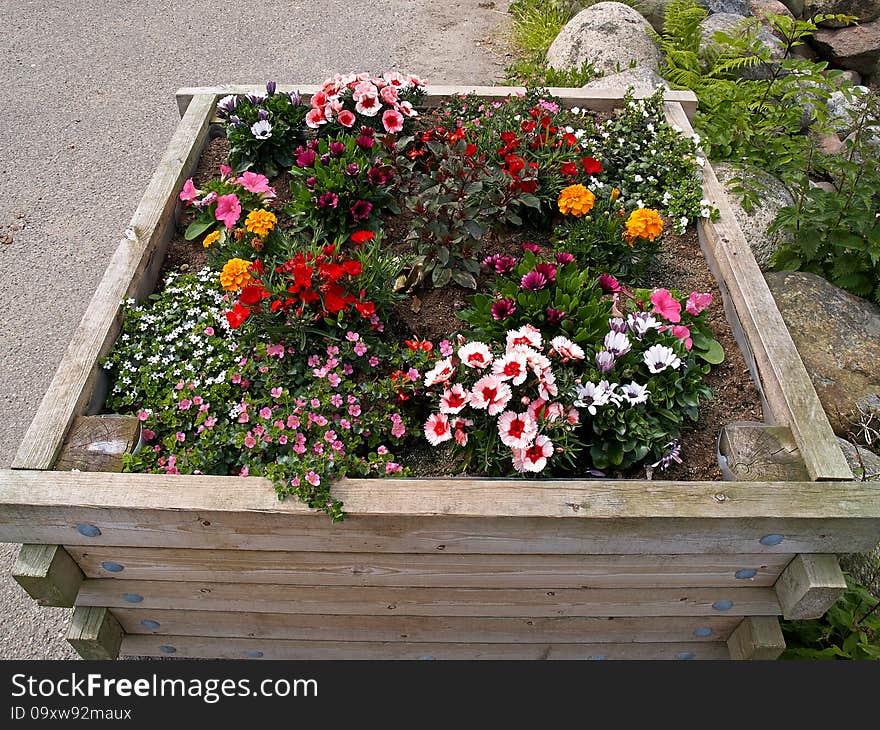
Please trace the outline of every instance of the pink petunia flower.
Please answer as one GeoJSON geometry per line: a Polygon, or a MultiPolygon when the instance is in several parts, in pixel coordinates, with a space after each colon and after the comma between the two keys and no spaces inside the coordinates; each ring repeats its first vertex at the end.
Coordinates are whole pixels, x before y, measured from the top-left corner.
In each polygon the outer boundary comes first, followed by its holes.
{"type": "Polygon", "coordinates": [[[683,341],[686,349],[691,350],[693,345],[693,341],[690,335],[690,331],[688,327],[681,325],[676,325],[672,327],[672,333],[679,339],[683,341]]]}
{"type": "MultiPolygon", "coordinates": [[[[399,101],[399,95],[397,87],[393,85],[387,85],[382,88],[380,92],[380,96],[385,103],[393,107],[397,106],[399,101]]],[[[384,114],[383,116],[383,122],[384,120],[384,114]]]]}
{"type": "Polygon", "coordinates": [[[179,195],[180,200],[187,203],[192,204],[201,192],[201,191],[196,188],[191,177],[186,181],[179,195]]]}
{"type": "Polygon", "coordinates": [[[264,193],[269,193],[268,197],[275,197],[275,190],[269,185],[269,181],[267,177],[263,175],[254,173],[250,171],[246,171],[238,178],[237,182],[243,186],[248,191],[255,194],[264,193]]]}
{"type": "Polygon", "coordinates": [[[385,111],[382,116],[382,120],[383,126],[388,133],[394,134],[403,131],[404,116],[398,111],[391,109],[385,111]]]}
{"type": "Polygon", "coordinates": [[[678,323],[681,319],[681,305],[679,301],[675,299],[667,289],[655,289],[649,298],[654,306],[654,312],[658,314],[671,323],[678,323]]]}
{"type": "Polygon", "coordinates": [[[227,228],[233,227],[239,219],[241,214],[241,206],[238,198],[234,193],[225,195],[219,196],[217,200],[217,206],[215,212],[215,216],[216,220],[223,222],[227,228]]]}
{"type": "Polygon", "coordinates": [[[348,110],[341,110],[337,116],[337,120],[343,127],[350,128],[355,125],[356,119],[355,114],[348,110]]]}
{"type": "Polygon", "coordinates": [[[713,298],[711,294],[707,293],[701,293],[694,291],[690,295],[686,303],[686,311],[693,316],[697,316],[709,306],[711,305],[713,298]]]}
{"type": "Polygon", "coordinates": [[[322,108],[311,108],[305,118],[306,124],[309,128],[316,129],[327,122],[327,121],[322,108]]]}

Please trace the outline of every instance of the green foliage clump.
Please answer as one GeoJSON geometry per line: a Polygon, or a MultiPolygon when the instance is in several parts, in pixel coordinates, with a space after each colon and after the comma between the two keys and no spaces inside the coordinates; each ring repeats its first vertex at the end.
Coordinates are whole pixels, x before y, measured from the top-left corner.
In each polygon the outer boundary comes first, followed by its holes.
{"type": "Polygon", "coordinates": [[[780,658],[798,660],[880,660],[880,600],[847,575],[847,590],[822,618],[814,620],[782,621],[782,629],[787,648],[780,658]]]}
{"type": "Polygon", "coordinates": [[[880,304],[880,169],[877,164],[877,155],[880,148],[880,99],[875,91],[856,98],[848,109],[852,133],[846,140],[844,150],[833,155],[814,153],[809,166],[822,173],[833,182],[831,190],[812,184],[807,174],[803,174],[799,185],[794,188],[796,204],[781,209],[771,230],[786,230],[791,238],[775,255],[773,261],[775,268],[783,270],[806,270],[826,277],[838,286],[860,296],[872,298],[880,304]]]}

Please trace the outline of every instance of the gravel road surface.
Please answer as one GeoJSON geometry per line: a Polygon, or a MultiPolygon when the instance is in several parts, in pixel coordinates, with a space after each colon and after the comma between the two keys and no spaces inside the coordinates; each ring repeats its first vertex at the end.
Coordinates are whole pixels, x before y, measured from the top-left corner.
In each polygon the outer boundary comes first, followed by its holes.
{"type": "MultiPolygon", "coordinates": [[[[436,83],[492,83],[503,76],[507,2],[412,0],[323,0],[185,3],[136,0],[60,2],[56,0],[0,0],[0,85],[7,91],[0,131],[0,468],[7,467],[178,119],[173,94],[181,86],[275,81],[317,83],[335,71],[396,69],[415,72],[436,83]]],[[[75,656],[64,641],[68,611],[38,608],[8,576],[18,547],[0,544],[0,603],[6,611],[0,630],[0,658],[66,658],[75,656]]]]}

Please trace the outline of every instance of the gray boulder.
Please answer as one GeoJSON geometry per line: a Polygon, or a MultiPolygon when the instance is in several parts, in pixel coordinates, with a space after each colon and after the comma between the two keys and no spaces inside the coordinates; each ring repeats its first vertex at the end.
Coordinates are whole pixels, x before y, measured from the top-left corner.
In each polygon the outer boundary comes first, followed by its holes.
{"type": "Polygon", "coordinates": [[[631,86],[635,88],[653,91],[662,86],[665,90],[670,88],[666,81],[653,70],[640,66],[617,73],[597,78],[586,84],[583,88],[595,89],[616,88],[627,88],[631,86]]]}
{"type": "Polygon", "coordinates": [[[657,71],[663,59],[662,53],[650,35],[650,25],[636,10],[624,4],[615,2],[601,2],[582,11],[568,22],[553,42],[547,54],[547,64],[554,69],[578,68],[586,61],[591,62],[596,70],[605,74],[613,74],[636,65],[657,71]]]}
{"type": "MultiPolygon", "coordinates": [[[[658,33],[662,31],[666,8],[670,4],[670,0],[638,0],[636,6],[638,10],[658,33]]],[[[733,13],[744,16],[750,15],[750,3],[756,0],[694,0],[696,3],[706,8],[709,13],[716,13],[720,12],[733,13]]],[[[776,0],[757,0],[771,2],[776,0]]]]}
{"type": "MultiPolygon", "coordinates": [[[[718,32],[724,32],[730,35],[737,35],[740,31],[740,27],[748,19],[741,15],[729,13],[716,13],[707,17],[701,25],[701,53],[705,56],[720,52],[722,48],[714,39],[714,34],[718,32]]],[[[770,58],[775,61],[781,59],[784,55],[784,48],[781,42],[763,25],[758,33],[758,39],[770,49],[770,58]]],[[[770,78],[773,72],[773,68],[759,65],[745,68],[741,71],[742,78],[753,79],[770,78]]]]}
{"type": "Polygon", "coordinates": [[[829,122],[834,130],[842,136],[846,136],[853,128],[853,119],[850,112],[856,112],[859,107],[859,98],[862,94],[869,93],[869,89],[864,86],[856,86],[851,89],[852,98],[851,102],[842,91],[834,91],[829,97],[827,103],[829,115],[829,122]]]}
{"type": "Polygon", "coordinates": [[[699,4],[705,6],[711,14],[718,13],[722,13],[737,14],[742,16],[746,16],[750,15],[749,3],[745,0],[700,0],[699,4]]]}
{"type": "Polygon", "coordinates": [[[854,475],[857,480],[880,481],[880,456],[863,446],[854,444],[845,439],[838,437],[838,442],[854,475]]]}
{"type": "Polygon", "coordinates": [[[734,215],[750,246],[757,262],[762,269],[769,268],[770,258],[789,237],[786,232],[779,232],[771,236],[767,231],[780,209],[786,206],[794,204],[794,200],[785,185],[777,178],[763,170],[738,168],[726,163],[714,163],[713,168],[719,180],[725,187],[728,201],[734,211],[734,215]],[[739,196],[729,191],[731,178],[741,178],[743,187],[747,189],[758,190],[760,203],[749,212],[742,207],[739,196]]]}
{"type": "Polygon", "coordinates": [[[794,16],[790,9],[780,0],[748,0],[748,6],[751,14],[763,21],[770,15],[784,15],[794,19],[794,16]]]}
{"type": "Polygon", "coordinates": [[[764,275],[835,432],[844,437],[851,431],[860,409],[870,408],[872,403],[880,404],[880,310],[869,302],[844,291],[821,277],[805,272],[772,272],[764,275]]]}

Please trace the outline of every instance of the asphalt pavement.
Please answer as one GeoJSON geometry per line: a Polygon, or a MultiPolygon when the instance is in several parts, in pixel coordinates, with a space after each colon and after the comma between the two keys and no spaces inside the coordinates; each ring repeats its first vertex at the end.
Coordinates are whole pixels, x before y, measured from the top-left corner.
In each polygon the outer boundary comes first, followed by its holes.
{"type": "MultiPolygon", "coordinates": [[[[119,0],[109,3],[98,0],[0,0],[0,86],[4,91],[0,125],[0,468],[7,467],[178,120],[174,91],[183,86],[258,82],[318,83],[336,71],[396,69],[421,74],[430,83],[491,83],[502,78],[506,1],[437,0],[320,0],[241,2],[206,0],[197,3],[119,0]]],[[[0,629],[0,658],[51,659],[75,656],[64,641],[68,610],[38,608],[8,576],[18,546],[0,544],[0,603],[6,611],[0,629]]]]}

